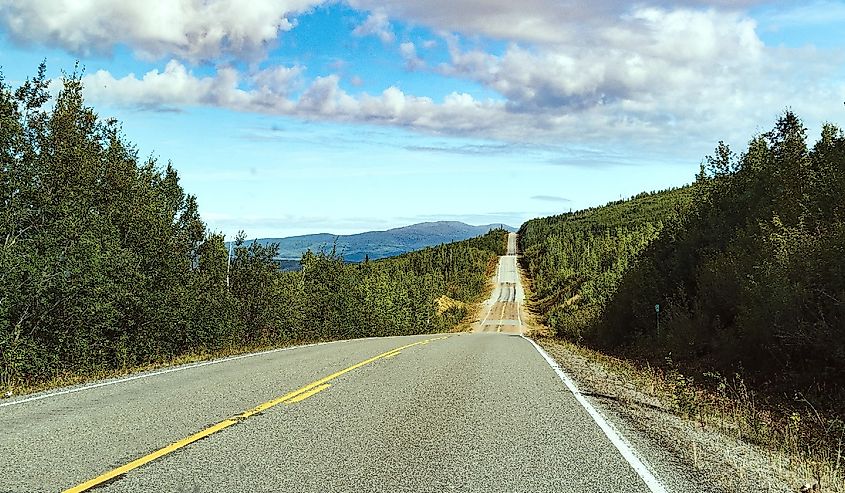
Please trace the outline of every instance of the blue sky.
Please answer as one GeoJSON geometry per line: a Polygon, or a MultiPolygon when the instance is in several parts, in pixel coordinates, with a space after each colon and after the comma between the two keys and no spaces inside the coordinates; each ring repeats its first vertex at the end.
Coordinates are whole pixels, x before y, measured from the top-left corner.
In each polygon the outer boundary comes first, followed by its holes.
{"type": "Polygon", "coordinates": [[[173,162],[187,191],[198,196],[201,212],[209,227],[230,237],[243,228],[251,238],[321,232],[350,233],[440,219],[518,225],[527,219],[597,205],[622,197],[691,182],[703,157],[723,139],[739,150],[757,132],[768,130],[785,107],[797,111],[815,137],[823,121],[845,124],[845,2],[684,1],[624,1],[496,0],[387,0],[383,1],[255,0],[248,2],[181,0],[133,2],[50,0],[23,2],[0,0],[0,65],[7,83],[15,85],[32,74],[42,58],[56,79],[79,59],[85,70],[86,98],[102,116],[116,116],[142,155],[173,162]]]}

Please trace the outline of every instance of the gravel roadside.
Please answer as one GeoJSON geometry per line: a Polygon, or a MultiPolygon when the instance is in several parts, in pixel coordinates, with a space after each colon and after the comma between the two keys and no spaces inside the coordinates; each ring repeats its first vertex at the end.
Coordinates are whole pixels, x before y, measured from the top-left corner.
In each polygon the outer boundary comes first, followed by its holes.
{"type": "MultiPolygon", "coordinates": [[[[701,487],[696,491],[757,492],[796,492],[811,479],[799,477],[789,470],[787,458],[727,435],[721,430],[675,415],[666,399],[635,384],[621,372],[600,361],[581,354],[567,343],[541,337],[538,341],[577,384],[580,390],[631,443],[660,477],[673,477],[681,472],[701,487]]],[[[670,484],[666,487],[675,491],[670,484]]]]}

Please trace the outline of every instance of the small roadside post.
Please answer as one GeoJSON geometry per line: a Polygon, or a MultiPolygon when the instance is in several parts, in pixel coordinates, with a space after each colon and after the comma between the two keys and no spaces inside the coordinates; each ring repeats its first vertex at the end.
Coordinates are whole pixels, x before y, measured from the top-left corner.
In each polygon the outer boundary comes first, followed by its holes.
{"type": "Polygon", "coordinates": [[[230,290],[230,272],[231,268],[232,248],[232,243],[230,242],[227,260],[227,273],[226,280],[227,292],[231,291],[230,290]]]}
{"type": "Polygon", "coordinates": [[[660,317],[659,319],[660,311],[660,306],[659,304],[655,304],[656,321],[656,325],[657,335],[659,338],[659,331],[660,327],[659,323],[660,317]]]}

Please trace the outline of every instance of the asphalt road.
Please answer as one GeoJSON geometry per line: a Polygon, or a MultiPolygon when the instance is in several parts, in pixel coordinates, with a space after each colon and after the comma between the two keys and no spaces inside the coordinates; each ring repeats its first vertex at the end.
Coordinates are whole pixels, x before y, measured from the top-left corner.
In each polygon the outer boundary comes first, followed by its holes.
{"type": "Polygon", "coordinates": [[[530,340],[516,334],[466,333],[460,334],[361,339],[276,351],[106,382],[94,388],[78,387],[0,403],[0,491],[85,491],[85,481],[99,492],[183,492],[269,491],[322,492],[377,491],[481,491],[486,493],[522,491],[625,492],[663,491],[660,483],[650,482],[601,424],[530,340]]]}
{"type": "Polygon", "coordinates": [[[500,256],[494,283],[494,288],[489,299],[484,304],[482,308],[483,315],[478,325],[473,329],[477,332],[499,332],[519,334],[523,332],[522,318],[520,313],[524,300],[524,292],[521,282],[517,265],[517,253],[516,234],[510,233],[508,239],[507,255],[500,256]]]}

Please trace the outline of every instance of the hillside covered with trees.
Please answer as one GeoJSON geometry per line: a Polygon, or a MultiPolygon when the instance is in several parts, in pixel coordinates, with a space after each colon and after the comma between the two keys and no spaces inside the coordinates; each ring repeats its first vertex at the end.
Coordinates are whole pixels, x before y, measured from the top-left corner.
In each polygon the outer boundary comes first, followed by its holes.
{"type": "Polygon", "coordinates": [[[544,322],[560,335],[575,340],[580,340],[591,333],[598,316],[616,289],[619,282],[645,247],[657,237],[666,221],[688,206],[692,193],[690,187],[655,193],[643,193],[631,199],[612,202],[604,206],[528,221],[520,228],[519,235],[523,262],[532,281],[534,308],[544,316],[544,322]]]}
{"type": "Polygon", "coordinates": [[[395,256],[432,246],[464,240],[483,235],[493,229],[503,228],[508,231],[517,230],[502,224],[492,224],[475,226],[456,221],[434,221],[414,224],[381,231],[371,231],[349,235],[337,235],[325,233],[278,238],[260,238],[246,241],[247,246],[255,241],[263,245],[278,243],[279,259],[298,259],[308,250],[313,252],[333,248],[348,262],[358,262],[368,259],[372,260],[395,256]]]}
{"type": "Polygon", "coordinates": [[[744,152],[737,154],[721,142],[713,156],[706,159],[694,184],[688,188],[641,196],[601,208],[527,222],[520,231],[525,264],[533,280],[536,307],[558,334],[602,349],[659,363],[669,356],[674,364],[700,372],[717,371],[728,376],[736,372],[773,394],[801,397],[843,413],[845,390],[845,201],[845,138],[839,127],[825,125],[818,141],[809,145],[806,129],[796,115],[787,110],[771,131],[754,137],[744,152]],[[660,304],[659,327],[655,309],[660,304]]]}
{"type": "Polygon", "coordinates": [[[83,101],[80,76],[67,76],[55,100],[50,98],[43,64],[36,76],[15,90],[0,81],[0,268],[0,388],[34,385],[67,374],[85,374],[163,362],[185,354],[247,349],[302,341],[433,332],[449,329],[467,313],[463,303],[476,300],[483,292],[498,255],[504,253],[507,232],[497,229],[480,238],[434,247],[395,258],[349,265],[331,251],[303,255],[301,272],[281,272],[274,260],[277,245],[246,244],[242,236],[237,238],[231,262],[222,235],[209,231],[198,213],[197,198],[183,191],[175,167],[139,157],[114,120],[102,120],[83,101]]]}

